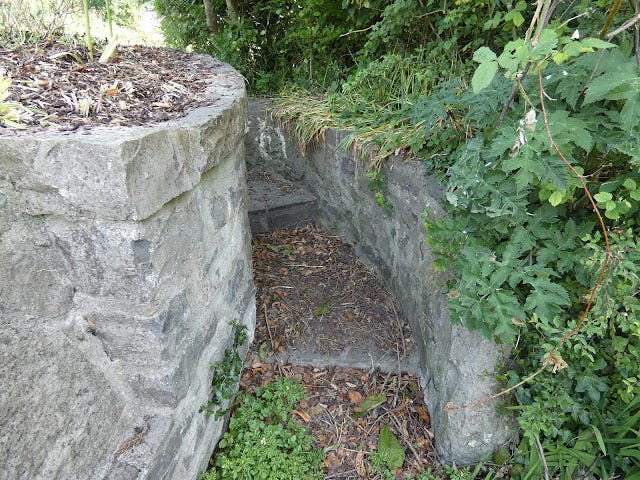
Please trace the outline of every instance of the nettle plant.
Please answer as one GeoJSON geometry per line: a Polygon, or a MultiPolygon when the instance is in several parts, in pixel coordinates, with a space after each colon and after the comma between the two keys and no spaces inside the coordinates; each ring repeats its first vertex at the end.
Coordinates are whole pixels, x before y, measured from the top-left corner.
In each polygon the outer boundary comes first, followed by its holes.
{"type": "Polygon", "coordinates": [[[600,478],[640,478],[640,240],[640,69],[632,45],[622,29],[608,31],[620,2],[615,2],[604,21],[605,28],[594,28],[597,10],[589,4],[584,11],[567,10],[554,22],[556,2],[540,2],[524,38],[508,42],[501,53],[482,46],[473,56],[478,65],[471,84],[477,95],[474,104],[490,101],[507,84],[513,84],[512,95],[505,99],[504,107],[485,117],[474,138],[455,151],[445,179],[449,218],[427,219],[428,242],[440,254],[439,266],[453,271],[448,291],[452,321],[477,330],[511,348],[511,358],[500,377],[505,385],[504,407],[515,412],[523,435],[511,473],[515,478],[575,478],[592,473],[600,478]]]}

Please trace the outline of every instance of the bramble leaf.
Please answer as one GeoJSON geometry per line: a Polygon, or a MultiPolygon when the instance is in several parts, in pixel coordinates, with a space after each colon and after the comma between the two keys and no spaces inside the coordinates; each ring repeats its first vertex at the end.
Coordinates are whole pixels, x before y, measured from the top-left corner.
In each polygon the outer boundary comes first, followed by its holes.
{"type": "Polygon", "coordinates": [[[553,52],[557,45],[558,41],[558,36],[554,29],[546,29],[541,32],[540,38],[537,43],[531,51],[531,60],[542,60],[548,55],[553,52]]]}
{"type": "Polygon", "coordinates": [[[488,61],[480,64],[477,68],[472,78],[472,84],[473,92],[477,94],[490,85],[492,82],[498,69],[498,63],[495,61],[488,61]]]}
{"type": "Polygon", "coordinates": [[[627,99],[620,113],[620,119],[623,127],[629,134],[640,122],[640,92],[637,92],[636,94],[627,99]]]}
{"type": "Polygon", "coordinates": [[[490,48],[485,46],[480,48],[474,52],[473,56],[473,60],[479,63],[484,63],[494,61],[498,58],[496,55],[490,48]]]}
{"type": "Polygon", "coordinates": [[[587,105],[607,98],[607,95],[619,87],[630,83],[637,79],[637,76],[628,71],[623,71],[615,70],[606,72],[602,75],[593,79],[586,90],[583,105],[587,105]]]}

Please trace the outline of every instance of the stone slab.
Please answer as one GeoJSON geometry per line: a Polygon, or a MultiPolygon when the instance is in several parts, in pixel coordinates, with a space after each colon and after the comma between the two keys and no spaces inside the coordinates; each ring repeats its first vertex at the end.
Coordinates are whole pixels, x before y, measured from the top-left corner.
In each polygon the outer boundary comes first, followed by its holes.
{"type": "Polygon", "coordinates": [[[248,188],[250,201],[249,214],[252,234],[270,232],[285,228],[294,228],[301,225],[313,222],[316,214],[316,198],[308,190],[298,183],[290,182],[280,175],[274,173],[253,171],[249,173],[248,188]]]}

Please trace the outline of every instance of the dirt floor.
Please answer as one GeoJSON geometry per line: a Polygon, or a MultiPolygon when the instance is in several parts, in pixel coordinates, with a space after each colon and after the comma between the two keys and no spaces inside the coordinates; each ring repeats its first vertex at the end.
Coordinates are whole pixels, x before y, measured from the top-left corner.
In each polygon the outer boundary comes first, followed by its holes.
{"type": "Polygon", "coordinates": [[[434,448],[429,415],[424,404],[418,378],[401,367],[414,350],[409,328],[390,294],[368,268],[359,261],[350,246],[312,225],[294,230],[282,230],[257,236],[253,243],[254,274],[257,290],[257,330],[240,386],[249,392],[280,375],[303,381],[308,398],[300,403],[296,415],[316,439],[316,445],[326,452],[325,479],[386,479],[371,463],[371,452],[376,450],[380,430],[387,424],[405,449],[406,458],[403,468],[392,472],[396,479],[414,478],[427,467],[436,467],[438,463],[434,448]],[[367,399],[378,399],[379,405],[362,415],[358,415],[367,399]],[[364,357],[370,363],[364,368],[354,368],[364,357]],[[378,360],[385,356],[389,358],[382,371],[378,360]],[[310,358],[312,365],[303,361],[310,358]]]}

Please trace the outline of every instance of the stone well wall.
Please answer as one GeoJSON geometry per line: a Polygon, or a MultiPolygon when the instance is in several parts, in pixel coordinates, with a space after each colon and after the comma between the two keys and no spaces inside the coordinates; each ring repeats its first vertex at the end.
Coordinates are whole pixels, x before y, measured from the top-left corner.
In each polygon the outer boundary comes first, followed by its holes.
{"type": "Polygon", "coordinates": [[[194,480],[205,465],[222,431],[222,423],[197,412],[209,395],[211,378],[210,364],[221,359],[233,336],[231,321],[236,320],[253,332],[255,317],[243,144],[247,107],[243,79],[227,65],[209,60],[213,80],[207,93],[212,105],[194,110],[187,117],[155,127],[99,128],[83,133],[0,136],[0,435],[0,480],[142,480],[194,480]]]}
{"type": "Polygon", "coordinates": [[[272,120],[268,112],[269,101],[251,100],[249,113],[250,127],[246,143],[249,168],[269,170],[305,184],[318,201],[318,224],[341,235],[354,246],[360,258],[373,267],[397,298],[409,321],[420,353],[420,372],[425,386],[425,400],[429,407],[435,432],[437,449],[443,460],[461,465],[478,462],[497,446],[507,442],[512,434],[508,420],[496,413],[495,403],[449,412],[444,407],[451,401],[455,406],[471,403],[495,392],[496,385],[485,372],[492,372],[501,357],[500,348],[476,333],[449,324],[446,298],[442,293],[443,273],[434,271],[433,256],[425,242],[422,215],[426,209],[435,214],[441,213],[438,201],[441,189],[433,178],[427,177],[420,161],[406,161],[396,158],[387,163],[384,171],[388,188],[387,197],[394,207],[393,215],[389,217],[377,204],[369,188],[366,165],[357,161],[349,154],[337,148],[346,132],[328,130],[325,140],[303,154],[284,129],[272,120]]]}

